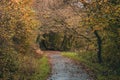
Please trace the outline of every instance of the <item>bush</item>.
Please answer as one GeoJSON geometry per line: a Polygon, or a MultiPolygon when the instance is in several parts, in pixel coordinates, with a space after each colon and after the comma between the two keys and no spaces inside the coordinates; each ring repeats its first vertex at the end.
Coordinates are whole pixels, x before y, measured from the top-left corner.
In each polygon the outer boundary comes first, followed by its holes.
{"type": "MultiPolygon", "coordinates": [[[[29,63],[31,61],[27,61],[25,60],[31,60],[30,58],[26,57],[29,53],[30,54],[32,48],[30,47],[34,44],[36,37],[36,31],[35,31],[37,27],[38,23],[35,17],[34,11],[29,7],[31,6],[30,3],[32,1],[26,0],[22,0],[19,2],[15,2],[18,0],[1,0],[0,3],[0,79],[5,80],[18,80],[18,77],[22,75],[17,75],[19,74],[19,70],[21,70],[21,67],[22,67],[27,70],[24,70],[23,70],[27,75],[27,71],[29,72],[30,68],[26,68],[24,62],[25,64],[25,61],[28,62],[29,64],[33,64],[34,62],[29,63]],[[22,58],[21,57],[21,61],[17,59],[19,59],[21,54],[24,54],[23,58],[25,57],[27,58],[22,60],[22,58]],[[21,66],[19,65],[24,64],[24,66],[21,66]],[[29,3],[26,2],[29,1],[29,3]],[[21,63],[22,61],[23,63],[21,63]]],[[[34,71],[30,71],[30,75],[32,72],[34,71]]],[[[31,67],[34,68],[34,67],[35,66],[31,67]]]]}

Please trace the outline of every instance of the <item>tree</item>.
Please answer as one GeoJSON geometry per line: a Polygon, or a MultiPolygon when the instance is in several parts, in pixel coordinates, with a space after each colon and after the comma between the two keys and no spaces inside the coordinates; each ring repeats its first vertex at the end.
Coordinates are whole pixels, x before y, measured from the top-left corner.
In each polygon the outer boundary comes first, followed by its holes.
{"type": "MultiPolygon", "coordinates": [[[[115,61],[114,60],[111,55],[113,55],[116,53],[120,54],[118,53],[120,52],[116,49],[119,48],[117,47],[119,43],[118,42],[118,37],[119,39],[118,32],[113,32],[118,30],[119,22],[118,24],[119,20],[119,15],[118,17],[119,12],[118,12],[119,10],[119,1],[106,0],[100,1],[102,0],[95,0],[97,1],[92,1],[88,3],[84,1],[83,2],[84,5],[86,10],[85,10],[87,15],[89,16],[87,17],[86,17],[85,21],[86,25],[88,25],[91,29],[92,27],[92,31],[95,35],[97,39],[98,47],[98,56],[99,62],[100,64],[102,60],[101,59],[101,52],[102,54],[101,49],[102,51],[104,50],[100,48],[102,47],[100,46],[105,46],[101,43],[104,42],[106,45],[110,43],[106,42],[106,44],[102,39],[104,36],[105,34],[106,36],[109,35],[113,35],[114,37],[114,38],[111,36],[111,40],[115,40],[113,41],[110,42],[114,44],[115,46],[116,44],[116,48],[115,47],[111,47],[115,49],[115,51],[116,52],[114,52],[110,51],[112,52],[107,51],[110,53],[113,53],[110,55],[108,56],[111,56],[111,57],[110,61],[111,60],[115,61]],[[106,34],[106,32],[108,32],[110,30],[109,34],[106,34]],[[118,4],[114,4],[117,2],[118,4]],[[114,43],[114,41],[116,42],[118,43],[114,43]],[[98,33],[99,31],[99,35],[98,33]],[[116,35],[116,39],[115,37],[116,35]],[[102,33],[104,34],[101,34],[102,33]]],[[[112,50],[108,47],[107,46],[108,50],[110,50],[108,49],[112,50]]],[[[109,37],[109,38],[107,37],[109,40],[110,38],[110,36],[109,37]]],[[[110,45],[113,46],[112,44],[110,45]]],[[[116,56],[117,58],[117,55],[116,56]]]]}
{"type": "Polygon", "coordinates": [[[35,20],[35,15],[33,10],[29,7],[30,5],[30,1],[29,3],[25,3],[29,1],[30,0],[21,0],[23,1],[15,0],[1,0],[0,3],[0,79],[8,80],[9,79],[14,80],[16,74],[19,69],[19,64],[18,55],[23,54],[28,54],[32,49],[31,50],[31,45],[35,42],[36,34],[37,25],[38,23],[36,19],[35,20]],[[34,32],[35,34],[32,33],[34,32]]]}

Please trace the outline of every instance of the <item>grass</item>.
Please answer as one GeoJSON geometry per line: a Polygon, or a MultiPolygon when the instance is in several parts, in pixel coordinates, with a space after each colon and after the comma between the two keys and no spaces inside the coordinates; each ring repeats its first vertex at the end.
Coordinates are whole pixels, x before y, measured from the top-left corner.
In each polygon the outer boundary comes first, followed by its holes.
{"type": "Polygon", "coordinates": [[[79,54],[72,52],[62,52],[62,55],[70,58],[78,61],[82,63],[88,68],[93,71],[94,71],[94,73],[96,76],[96,80],[120,80],[120,75],[116,74],[115,73],[115,72],[108,67],[107,67],[105,63],[101,64],[97,63],[97,61],[95,60],[97,60],[94,54],[92,53],[77,53],[79,54]]]}
{"type": "Polygon", "coordinates": [[[38,57],[28,56],[21,57],[22,60],[20,60],[21,64],[20,62],[18,74],[20,76],[16,76],[19,77],[15,79],[18,80],[46,80],[50,72],[50,65],[47,57],[46,56],[38,57]]]}
{"type": "Polygon", "coordinates": [[[51,67],[49,63],[48,59],[45,55],[41,55],[34,52],[36,51],[31,51],[31,54],[16,54],[18,53],[5,54],[0,60],[1,64],[0,62],[0,80],[46,80],[50,72],[50,67],[51,67]]]}
{"type": "Polygon", "coordinates": [[[1,73],[2,70],[0,69],[1,70],[0,73],[0,80],[46,80],[50,72],[50,65],[47,57],[43,55],[44,56],[34,54],[32,55],[26,55],[21,54],[17,55],[13,55],[15,56],[11,58],[13,58],[17,56],[18,57],[14,59],[14,61],[11,60],[13,59],[8,58],[10,59],[6,60],[10,62],[7,62],[6,66],[5,63],[1,66],[5,69],[4,70],[3,72],[5,73],[1,73]]]}
{"type": "Polygon", "coordinates": [[[46,80],[46,79],[48,76],[50,72],[50,66],[48,60],[48,58],[44,57],[41,59],[40,59],[39,63],[41,64],[39,65],[37,70],[38,72],[39,73],[35,74],[35,76],[33,80],[46,80]]]}

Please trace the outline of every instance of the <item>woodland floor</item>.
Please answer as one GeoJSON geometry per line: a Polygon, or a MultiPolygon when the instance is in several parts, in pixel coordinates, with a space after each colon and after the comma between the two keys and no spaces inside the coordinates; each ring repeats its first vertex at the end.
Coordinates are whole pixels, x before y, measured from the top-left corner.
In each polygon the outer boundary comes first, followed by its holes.
{"type": "Polygon", "coordinates": [[[49,76],[47,80],[92,80],[89,75],[85,72],[86,71],[82,69],[82,66],[75,64],[71,59],[63,57],[59,51],[48,51],[47,53],[49,54],[47,56],[49,57],[51,65],[51,70],[52,68],[51,73],[51,75],[49,76]]]}

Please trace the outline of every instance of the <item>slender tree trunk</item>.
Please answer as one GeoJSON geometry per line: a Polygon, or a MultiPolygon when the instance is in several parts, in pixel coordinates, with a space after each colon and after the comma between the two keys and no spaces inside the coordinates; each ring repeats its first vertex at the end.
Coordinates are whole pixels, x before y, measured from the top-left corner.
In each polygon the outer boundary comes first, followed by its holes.
{"type": "Polygon", "coordinates": [[[61,44],[61,49],[64,50],[64,46],[66,38],[66,37],[65,33],[64,36],[63,40],[61,44]]]}
{"type": "Polygon", "coordinates": [[[97,39],[98,51],[97,52],[98,62],[101,63],[102,63],[102,54],[101,56],[102,52],[101,53],[102,49],[102,41],[100,36],[96,30],[95,29],[94,33],[97,39]]]}

